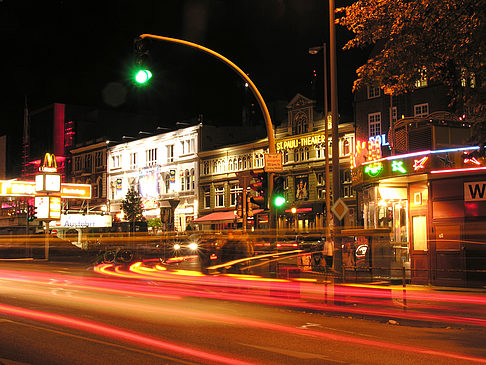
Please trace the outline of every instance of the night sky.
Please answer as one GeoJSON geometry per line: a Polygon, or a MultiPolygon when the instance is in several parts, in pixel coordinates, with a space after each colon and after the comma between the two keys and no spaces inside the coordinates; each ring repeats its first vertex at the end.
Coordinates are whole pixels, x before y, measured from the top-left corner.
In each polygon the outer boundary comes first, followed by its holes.
{"type": "MultiPolygon", "coordinates": [[[[201,44],[220,53],[235,63],[248,74],[260,91],[267,104],[280,100],[288,101],[299,92],[322,103],[322,55],[308,55],[308,48],[329,41],[328,2],[320,0],[223,0],[217,1],[205,0],[169,1],[157,0],[119,1],[40,1],[0,0],[0,27],[2,74],[0,106],[0,134],[8,134],[11,142],[18,137],[19,144],[23,121],[24,96],[27,96],[29,108],[34,110],[54,102],[90,106],[120,111],[155,114],[159,120],[154,125],[172,125],[177,121],[191,120],[201,113],[206,121],[221,125],[236,125],[241,123],[241,106],[245,99],[244,83],[235,72],[218,60],[202,52],[176,44],[156,41],[149,42],[150,56],[148,61],[154,76],[150,85],[142,88],[133,84],[129,76],[134,64],[133,40],[138,34],[149,33],[183,39],[201,44]],[[314,68],[318,74],[317,79],[312,78],[314,68]]],[[[339,107],[341,115],[349,121],[352,117],[352,98],[351,89],[357,67],[365,61],[366,52],[340,50],[351,34],[337,26],[339,107]]],[[[336,8],[351,2],[337,0],[336,8]]]]}

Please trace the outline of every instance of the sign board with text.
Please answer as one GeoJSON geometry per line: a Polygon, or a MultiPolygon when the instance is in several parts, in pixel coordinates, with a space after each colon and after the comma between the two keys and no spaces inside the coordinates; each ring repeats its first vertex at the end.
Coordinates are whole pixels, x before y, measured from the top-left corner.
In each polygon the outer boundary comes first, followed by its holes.
{"type": "Polygon", "coordinates": [[[265,162],[264,168],[265,172],[283,172],[282,154],[280,153],[266,153],[268,154],[264,154],[264,158],[265,162]]]}

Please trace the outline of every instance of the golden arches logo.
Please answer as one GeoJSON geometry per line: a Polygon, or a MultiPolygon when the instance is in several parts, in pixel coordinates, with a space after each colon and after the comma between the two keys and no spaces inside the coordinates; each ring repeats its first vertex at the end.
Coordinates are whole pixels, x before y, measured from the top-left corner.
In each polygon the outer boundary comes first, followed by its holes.
{"type": "Polygon", "coordinates": [[[39,168],[40,171],[47,172],[57,172],[57,163],[55,155],[50,153],[45,153],[44,159],[42,167],[39,168]]]}

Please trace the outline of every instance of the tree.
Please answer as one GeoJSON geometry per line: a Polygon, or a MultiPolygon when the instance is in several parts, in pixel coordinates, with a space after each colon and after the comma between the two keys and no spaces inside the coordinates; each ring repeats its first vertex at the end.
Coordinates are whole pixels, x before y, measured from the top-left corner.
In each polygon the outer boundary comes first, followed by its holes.
{"type": "Polygon", "coordinates": [[[132,230],[133,232],[133,226],[136,221],[141,221],[143,218],[142,211],[143,213],[142,200],[140,194],[134,188],[130,188],[127,193],[125,198],[122,202],[122,209],[126,216],[128,221],[131,222],[132,230]]]}
{"type": "Polygon", "coordinates": [[[483,127],[486,119],[486,106],[484,98],[484,85],[486,78],[486,0],[359,0],[349,6],[337,10],[342,16],[337,19],[338,24],[346,27],[354,33],[354,38],[348,41],[344,49],[376,45],[380,51],[357,69],[357,78],[354,83],[353,91],[367,85],[379,85],[394,95],[414,90],[416,81],[426,72],[427,80],[432,83],[437,82],[449,87],[452,106],[465,113],[468,120],[483,127]]]}

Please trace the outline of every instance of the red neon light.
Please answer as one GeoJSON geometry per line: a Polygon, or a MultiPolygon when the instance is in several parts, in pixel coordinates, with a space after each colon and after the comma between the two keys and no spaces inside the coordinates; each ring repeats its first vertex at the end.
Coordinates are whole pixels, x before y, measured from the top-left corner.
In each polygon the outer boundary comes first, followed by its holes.
{"type": "MultiPolygon", "coordinates": [[[[299,208],[294,212],[305,212],[312,211],[312,208],[299,208]]],[[[292,210],[291,209],[287,209],[287,210],[284,211],[286,212],[292,212],[292,210]]]]}
{"type": "Polygon", "coordinates": [[[416,171],[420,169],[424,169],[426,167],[424,166],[429,157],[427,156],[426,156],[419,160],[414,160],[414,166],[413,164],[414,171],[416,171]]]}
{"type": "Polygon", "coordinates": [[[472,158],[466,158],[464,159],[464,163],[466,163],[470,162],[476,165],[481,166],[481,163],[474,157],[472,158]]]}
{"type": "Polygon", "coordinates": [[[431,171],[432,174],[445,173],[460,172],[473,171],[486,170],[486,167],[480,167],[476,168],[467,168],[453,169],[441,170],[437,170],[431,171]]]}

